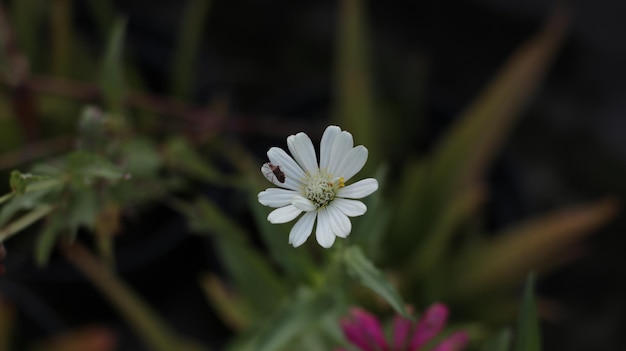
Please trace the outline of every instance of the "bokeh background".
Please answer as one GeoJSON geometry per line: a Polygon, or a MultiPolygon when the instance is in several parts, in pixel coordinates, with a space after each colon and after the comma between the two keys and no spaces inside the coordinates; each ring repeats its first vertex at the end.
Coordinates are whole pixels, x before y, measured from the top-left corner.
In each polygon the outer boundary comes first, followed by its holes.
{"type": "MultiPolygon", "coordinates": [[[[542,84],[533,96],[489,171],[485,227],[496,230],[545,212],[610,196],[620,203],[626,196],[626,97],[626,46],[622,43],[626,32],[626,2],[602,0],[560,2],[569,14],[568,31],[542,84]]],[[[160,115],[155,124],[182,126],[195,138],[206,139],[219,135],[240,140],[255,154],[261,164],[268,146],[284,146],[285,135],[304,130],[316,138],[331,120],[336,71],[338,3],[334,1],[299,2],[281,1],[209,1],[203,9],[201,37],[186,95],[179,99],[189,106],[224,106],[229,119],[217,129],[202,124],[202,117],[187,112],[160,115]]],[[[367,2],[365,8],[374,91],[391,112],[404,115],[403,120],[389,119],[384,113],[375,118],[384,134],[386,123],[405,123],[416,130],[413,140],[402,142],[394,154],[390,184],[393,188],[393,166],[402,163],[404,153],[427,154],[463,108],[473,100],[517,47],[539,31],[556,9],[556,2],[536,1],[470,0],[466,1],[367,2]]],[[[140,0],[125,1],[18,0],[1,2],[20,48],[28,59],[31,76],[62,77],[88,84],[75,97],[90,102],[89,84],[95,78],[72,68],[96,65],[82,58],[81,51],[98,57],[106,45],[106,13],[127,16],[125,56],[142,80],[142,86],[133,87],[155,96],[171,96],[179,29],[190,15],[185,12],[190,1],[140,0]],[[74,35],[50,40],[33,40],[46,36],[57,21],[70,23],[74,35]]],[[[124,222],[124,234],[116,241],[119,274],[181,333],[219,348],[232,334],[215,316],[198,284],[198,277],[208,269],[220,271],[210,238],[187,235],[183,217],[158,204],[124,222]]],[[[538,294],[542,298],[544,346],[546,350],[626,350],[623,332],[626,328],[625,221],[620,213],[574,248],[572,261],[538,280],[538,294]]],[[[105,351],[109,337],[117,340],[117,350],[142,350],[144,346],[96,290],[57,253],[45,270],[34,265],[28,239],[7,242],[9,254],[5,262],[8,273],[0,281],[0,293],[6,305],[2,313],[16,315],[13,326],[20,347],[81,326],[103,326],[86,332],[97,334],[105,351]]],[[[0,116],[3,125],[0,162],[5,173],[19,165],[13,152],[34,141],[66,135],[75,128],[76,114],[59,117],[43,103],[30,120],[10,121],[16,114],[0,116]]],[[[201,189],[240,219],[251,223],[250,213],[241,212],[232,190],[207,187],[201,189]]],[[[61,151],[70,144],[63,138],[53,145],[61,151]]],[[[393,140],[393,136],[381,135],[382,139],[393,140]]],[[[5,94],[11,87],[4,81],[5,94]]]]}

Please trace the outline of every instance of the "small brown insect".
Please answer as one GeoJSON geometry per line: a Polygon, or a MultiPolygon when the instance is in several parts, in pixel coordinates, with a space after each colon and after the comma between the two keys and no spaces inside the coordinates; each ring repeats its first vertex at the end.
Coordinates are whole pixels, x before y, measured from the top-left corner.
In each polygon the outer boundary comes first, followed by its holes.
{"type": "Polygon", "coordinates": [[[275,176],[277,180],[281,183],[285,183],[285,176],[284,172],[280,169],[280,166],[272,164],[273,163],[268,162],[263,165],[263,173],[268,180],[273,181],[273,177],[275,176]]]}

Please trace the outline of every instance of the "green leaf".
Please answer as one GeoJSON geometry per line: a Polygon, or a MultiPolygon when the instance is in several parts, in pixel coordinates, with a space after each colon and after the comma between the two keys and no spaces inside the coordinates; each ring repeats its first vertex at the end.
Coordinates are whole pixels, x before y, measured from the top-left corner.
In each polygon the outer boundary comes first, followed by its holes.
{"type": "Polygon", "coordinates": [[[359,247],[353,246],[347,248],[344,254],[344,260],[350,272],[364,285],[371,289],[384,299],[400,314],[408,318],[412,317],[406,312],[405,304],[400,295],[391,283],[379,269],[377,269],[369,259],[363,255],[363,253],[359,247]]]}
{"type": "Polygon", "coordinates": [[[487,342],[486,342],[484,346],[481,350],[484,351],[509,351],[512,337],[510,329],[505,329],[500,332],[494,337],[487,342]]]}
{"type": "Polygon", "coordinates": [[[157,174],[161,166],[161,157],[157,151],[156,145],[150,139],[143,137],[139,138],[134,138],[124,143],[121,148],[123,156],[123,163],[126,165],[125,172],[134,178],[140,178],[155,177],[157,174]]]}
{"type": "Polygon", "coordinates": [[[68,170],[85,183],[89,184],[94,178],[103,178],[109,180],[117,180],[123,178],[125,174],[120,168],[107,159],[99,155],[82,151],[77,151],[70,153],[67,157],[67,164],[68,170]]]}
{"type": "Polygon", "coordinates": [[[43,267],[48,263],[51,254],[58,237],[61,232],[63,224],[62,216],[58,214],[50,216],[48,221],[45,224],[42,231],[40,232],[35,244],[35,260],[38,266],[43,267]]]}
{"type": "Polygon", "coordinates": [[[0,227],[3,227],[17,212],[24,210],[30,210],[41,204],[44,204],[43,197],[58,189],[50,187],[37,191],[27,192],[23,195],[15,196],[0,209],[0,227]]]}
{"type": "Polygon", "coordinates": [[[19,195],[24,194],[31,185],[40,182],[45,181],[50,179],[52,177],[40,175],[35,175],[28,173],[22,173],[16,170],[11,172],[10,179],[10,187],[15,193],[19,195]]]}
{"type": "Polygon", "coordinates": [[[539,326],[536,309],[534,295],[534,286],[535,278],[533,272],[528,276],[524,292],[521,312],[518,321],[515,340],[515,351],[541,351],[541,340],[539,326]]]}
{"type": "Polygon", "coordinates": [[[163,156],[165,164],[176,171],[181,172],[189,176],[211,184],[222,185],[229,184],[231,185],[235,183],[230,177],[225,177],[200,155],[187,139],[181,136],[176,136],[169,139],[166,143],[164,149],[163,156]]]}
{"type": "Polygon", "coordinates": [[[81,226],[92,230],[97,215],[100,208],[100,204],[95,189],[91,188],[86,188],[72,193],[72,198],[69,207],[66,220],[67,225],[71,233],[75,233],[81,226]]]}
{"type": "Polygon", "coordinates": [[[123,100],[126,95],[126,86],[124,80],[122,55],[124,46],[124,38],[126,27],[126,19],[118,19],[115,23],[110,33],[107,48],[102,65],[100,80],[100,87],[107,105],[108,110],[119,113],[122,112],[123,104],[123,100]]]}

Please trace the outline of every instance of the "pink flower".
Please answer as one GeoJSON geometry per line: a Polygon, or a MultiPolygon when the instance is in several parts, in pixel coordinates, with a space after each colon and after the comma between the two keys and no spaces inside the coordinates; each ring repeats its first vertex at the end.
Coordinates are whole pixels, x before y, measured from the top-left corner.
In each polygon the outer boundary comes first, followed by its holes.
{"type": "MultiPolygon", "coordinates": [[[[418,351],[440,333],[445,326],[449,312],[447,306],[441,303],[435,303],[426,310],[417,323],[409,319],[399,316],[394,317],[393,334],[390,344],[388,343],[380,323],[375,317],[364,310],[357,308],[351,308],[349,316],[341,320],[340,324],[347,339],[354,345],[358,347],[363,351],[418,351]]],[[[466,332],[460,331],[454,333],[435,346],[431,351],[461,351],[469,341],[466,332]]],[[[341,349],[339,351],[346,351],[341,349]]]]}

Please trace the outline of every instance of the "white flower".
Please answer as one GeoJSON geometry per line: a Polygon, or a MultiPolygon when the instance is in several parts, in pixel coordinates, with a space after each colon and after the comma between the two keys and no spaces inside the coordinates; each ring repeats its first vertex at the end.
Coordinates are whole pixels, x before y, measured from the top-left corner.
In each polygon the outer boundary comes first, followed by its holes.
{"type": "Polygon", "coordinates": [[[272,223],[285,223],[293,220],[304,212],[302,216],[295,224],[289,233],[289,243],[295,247],[302,245],[310,235],[317,217],[316,238],[321,247],[328,248],[332,246],[336,236],[344,238],[348,236],[351,230],[351,223],[348,217],[362,216],[367,209],[363,202],[355,200],[369,195],[378,189],[378,181],[373,178],[364,179],[349,185],[344,184],[363,168],[368,156],[368,150],[362,145],[354,147],[352,135],[336,126],[328,126],[323,135],[321,141],[319,167],[315,150],[310,138],[303,132],[287,137],[287,143],[293,159],[282,148],[272,147],[267,153],[270,162],[262,166],[261,171],[269,181],[281,188],[270,188],[258,194],[258,200],[263,205],[277,208],[268,215],[268,221],[272,223]]]}

